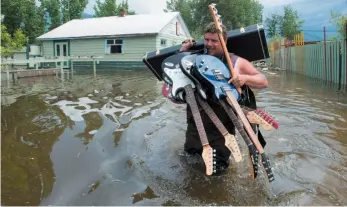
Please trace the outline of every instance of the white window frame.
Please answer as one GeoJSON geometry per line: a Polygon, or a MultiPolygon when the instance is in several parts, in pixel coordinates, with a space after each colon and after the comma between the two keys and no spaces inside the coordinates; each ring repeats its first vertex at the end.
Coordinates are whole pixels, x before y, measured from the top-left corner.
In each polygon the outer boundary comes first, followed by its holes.
{"type": "Polygon", "coordinates": [[[107,55],[111,55],[124,54],[124,39],[120,38],[108,38],[110,39],[105,39],[105,54],[107,55]],[[121,53],[111,53],[110,50],[111,52],[111,47],[109,47],[113,45],[120,46],[121,46],[121,53]],[[108,43],[109,40],[113,40],[113,44],[108,43]],[[116,41],[119,41],[120,40],[122,41],[121,45],[120,43],[116,43],[116,41]]]}
{"type": "Polygon", "coordinates": [[[167,46],[167,40],[165,39],[160,39],[160,46],[167,46]]]}

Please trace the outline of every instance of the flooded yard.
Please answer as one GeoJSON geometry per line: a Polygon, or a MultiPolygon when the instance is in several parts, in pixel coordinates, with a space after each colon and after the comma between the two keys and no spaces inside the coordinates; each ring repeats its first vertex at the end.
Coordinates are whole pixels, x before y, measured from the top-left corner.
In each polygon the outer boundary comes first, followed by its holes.
{"type": "MultiPolygon", "coordinates": [[[[232,163],[226,175],[206,177],[196,159],[183,155],[183,148],[186,124],[185,119],[185,105],[177,105],[165,99],[161,94],[161,84],[149,70],[120,70],[112,73],[80,74],[62,82],[53,77],[22,79],[14,86],[2,86],[1,127],[1,204],[6,205],[347,205],[347,92],[298,75],[281,72],[276,75],[268,75],[269,88],[261,90],[255,90],[258,106],[270,112],[280,124],[278,130],[262,131],[267,143],[265,150],[271,161],[275,178],[275,182],[267,183],[263,171],[254,182],[249,180],[247,156],[241,164],[232,163]]],[[[245,144],[240,142],[243,153],[247,153],[245,144]]]]}

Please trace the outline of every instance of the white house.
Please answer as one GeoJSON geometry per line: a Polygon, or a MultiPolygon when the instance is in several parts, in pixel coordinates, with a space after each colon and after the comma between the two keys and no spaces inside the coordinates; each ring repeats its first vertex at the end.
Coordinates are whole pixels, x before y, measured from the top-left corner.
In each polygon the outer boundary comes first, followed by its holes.
{"type": "MultiPolygon", "coordinates": [[[[97,69],[112,70],[112,68],[127,67],[143,65],[142,59],[146,52],[149,52],[179,44],[186,38],[191,36],[187,27],[179,12],[167,12],[169,13],[146,14],[131,15],[81,19],[72,20],[36,38],[42,41],[42,57],[71,56],[93,56],[104,57],[98,62],[97,69]]],[[[74,62],[73,69],[78,69],[79,64],[85,66],[92,62],[74,62]]],[[[64,68],[70,68],[69,63],[64,63],[64,68]]]]}

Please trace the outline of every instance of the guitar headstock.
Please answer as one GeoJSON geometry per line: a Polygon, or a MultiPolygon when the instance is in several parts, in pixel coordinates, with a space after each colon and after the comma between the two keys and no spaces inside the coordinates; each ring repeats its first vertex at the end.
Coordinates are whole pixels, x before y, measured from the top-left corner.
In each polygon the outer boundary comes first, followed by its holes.
{"type": "Polygon", "coordinates": [[[206,169],[206,175],[211,175],[216,172],[216,163],[215,159],[216,155],[216,150],[211,148],[210,145],[204,145],[203,148],[202,157],[204,161],[206,169]]]}
{"type": "Polygon", "coordinates": [[[251,111],[247,113],[247,119],[248,119],[250,123],[262,125],[260,126],[263,126],[264,130],[267,130],[268,131],[272,129],[272,125],[266,121],[267,120],[260,116],[257,111],[251,111]]]}
{"type": "Polygon", "coordinates": [[[214,21],[216,25],[216,28],[220,31],[218,32],[222,33],[222,22],[221,17],[222,16],[218,15],[218,11],[216,7],[215,7],[216,5],[217,4],[213,3],[209,5],[210,13],[212,14],[214,21]]]}
{"type": "Polygon", "coordinates": [[[259,116],[276,129],[278,129],[279,125],[273,118],[261,109],[257,109],[256,112],[259,116]]]}

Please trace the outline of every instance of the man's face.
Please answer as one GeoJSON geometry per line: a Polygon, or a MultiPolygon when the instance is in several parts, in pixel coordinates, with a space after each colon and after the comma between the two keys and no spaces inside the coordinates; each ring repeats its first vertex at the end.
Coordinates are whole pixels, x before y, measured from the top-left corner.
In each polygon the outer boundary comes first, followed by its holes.
{"type": "Polygon", "coordinates": [[[215,56],[219,56],[223,54],[223,49],[217,33],[205,33],[204,36],[204,45],[208,50],[208,54],[215,56]]]}

